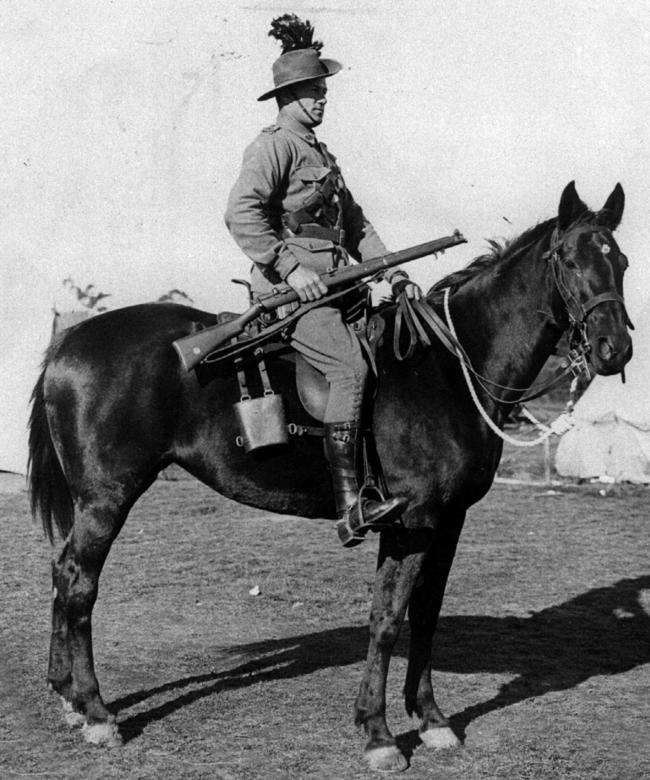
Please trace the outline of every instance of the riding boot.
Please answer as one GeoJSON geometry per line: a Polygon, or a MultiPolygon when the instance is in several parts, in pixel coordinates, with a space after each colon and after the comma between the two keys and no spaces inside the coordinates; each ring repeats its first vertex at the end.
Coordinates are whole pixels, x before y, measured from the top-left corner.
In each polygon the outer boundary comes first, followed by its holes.
{"type": "MultiPolygon", "coordinates": [[[[361,543],[368,531],[380,531],[395,522],[408,506],[408,499],[401,497],[393,497],[383,500],[374,500],[363,495],[363,490],[359,484],[359,474],[362,470],[363,454],[362,432],[358,423],[354,422],[325,423],[325,453],[330,465],[336,509],[338,518],[337,529],[341,541],[345,547],[352,547],[361,543]]],[[[374,495],[382,497],[377,490],[374,495]]]]}

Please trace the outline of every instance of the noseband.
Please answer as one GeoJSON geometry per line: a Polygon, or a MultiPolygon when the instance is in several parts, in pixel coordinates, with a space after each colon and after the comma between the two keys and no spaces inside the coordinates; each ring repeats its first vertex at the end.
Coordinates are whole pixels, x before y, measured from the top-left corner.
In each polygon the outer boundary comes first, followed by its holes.
{"type": "Polygon", "coordinates": [[[623,297],[614,290],[609,291],[593,296],[583,303],[572,293],[566,280],[567,270],[561,259],[561,252],[568,239],[583,233],[599,233],[607,229],[596,225],[579,225],[568,230],[562,235],[556,226],[552,235],[549,249],[544,253],[543,257],[549,260],[552,277],[559,294],[564,304],[569,320],[571,335],[574,340],[580,342],[586,349],[588,345],[586,331],[586,319],[590,312],[602,303],[611,302],[618,302],[622,307],[626,323],[633,330],[633,326],[628,316],[623,297]]]}

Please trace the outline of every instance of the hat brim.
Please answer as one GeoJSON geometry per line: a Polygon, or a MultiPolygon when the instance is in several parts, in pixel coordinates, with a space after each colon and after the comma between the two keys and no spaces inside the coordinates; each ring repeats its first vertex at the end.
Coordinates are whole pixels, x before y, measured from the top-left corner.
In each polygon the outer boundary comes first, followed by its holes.
{"type": "Polygon", "coordinates": [[[294,84],[315,80],[321,78],[327,78],[334,75],[342,70],[342,64],[335,60],[324,58],[320,58],[321,64],[326,68],[326,72],[316,75],[301,77],[289,80],[277,86],[258,97],[256,101],[264,101],[274,96],[281,90],[294,84]]]}

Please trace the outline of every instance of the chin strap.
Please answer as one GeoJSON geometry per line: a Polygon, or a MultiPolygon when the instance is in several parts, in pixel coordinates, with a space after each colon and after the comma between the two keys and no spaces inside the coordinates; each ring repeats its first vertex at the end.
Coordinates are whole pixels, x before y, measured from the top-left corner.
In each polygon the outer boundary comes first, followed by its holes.
{"type": "Polygon", "coordinates": [[[297,95],[293,88],[289,87],[287,90],[295,102],[297,102],[301,110],[308,121],[308,129],[312,130],[311,129],[314,125],[314,120],[307,110],[304,106],[302,101],[297,95]]]}

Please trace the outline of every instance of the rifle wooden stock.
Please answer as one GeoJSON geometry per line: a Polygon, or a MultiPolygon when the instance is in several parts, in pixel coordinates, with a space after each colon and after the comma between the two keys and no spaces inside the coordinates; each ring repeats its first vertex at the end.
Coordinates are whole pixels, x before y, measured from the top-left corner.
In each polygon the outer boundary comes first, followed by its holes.
{"type": "MultiPolygon", "coordinates": [[[[177,352],[185,369],[189,371],[214,350],[242,333],[247,325],[258,317],[261,313],[272,311],[283,305],[299,300],[298,292],[287,286],[279,288],[277,292],[258,297],[255,304],[248,310],[232,321],[215,325],[174,341],[173,345],[177,352]]],[[[458,230],[451,235],[369,260],[365,262],[330,270],[321,275],[321,279],[328,289],[351,283],[421,257],[441,252],[446,249],[467,242],[458,230]]]]}

